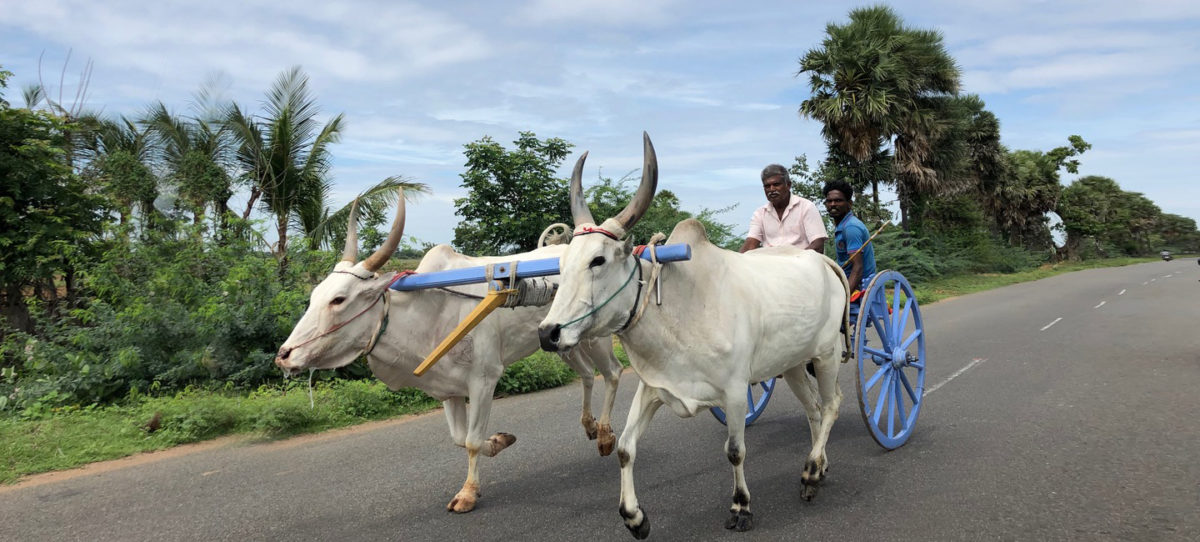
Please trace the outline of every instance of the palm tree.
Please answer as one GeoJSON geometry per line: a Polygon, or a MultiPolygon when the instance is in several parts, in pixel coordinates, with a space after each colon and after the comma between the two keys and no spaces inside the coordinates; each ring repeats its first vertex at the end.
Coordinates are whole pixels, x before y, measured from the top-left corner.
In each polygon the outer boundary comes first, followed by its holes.
{"type": "Polygon", "coordinates": [[[160,101],[149,109],[145,122],[156,135],[162,147],[162,157],[166,171],[165,180],[176,188],[181,199],[186,203],[193,215],[195,225],[202,223],[207,208],[211,205],[219,223],[223,224],[229,198],[233,195],[232,184],[233,178],[230,172],[233,153],[235,149],[231,129],[217,119],[197,117],[183,117],[172,115],[160,101]]]}
{"type": "Polygon", "coordinates": [[[281,74],[268,92],[265,113],[260,116],[245,114],[237,104],[232,105],[226,119],[239,144],[237,159],[251,187],[251,197],[243,217],[247,219],[256,202],[261,198],[264,209],[275,217],[278,241],[275,248],[281,271],[286,270],[288,233],[293,223],[299,225],[308,218],[302,217],[302,212],[310,214],[314,200],[322,202],[328,191],[330,159],[329,146],[339,140],[343,119],[341,113],[320,126],[317,118],[319,111],[308,87],[308,78],[297,65],[281,74]]]}
{"type": "Polygon", "coordinates": [[[121,224],[125,224],[135,208],[140,210],[144,223],[152,223],[155,212],[154,201],[159,196],[158,179],[152,168],[153,148],[151,138],[146,130],[131,120],[123,116],[116,120],[103,119],[95,129],[88,131],[84,146],[89,162],[83,171],[83,176],[96,181],[100,190],[116,205],[121,224]]]}
{"type": "MultiPolygon", "coordinates": [[[[256,203],[261,199],[261,208],[275,217],[278,241],[274,249],[282,273],[286,271],[288,234],[295,229],[305,235],[311,248],[334,245],[344,239],[350,206],[331,212],[328,206],[333,185],[329,172],[331,156],[329,147],[339,140],[343,122],[341,113],[319,126],[317,105],[308,88],[308,78],[297,66],[281,74],[267,94],[266,111],[261,115],[248,115],[235,104],[227,111],[225,123],[232,131],[238,146],[236,158],[251,189],[250,200],[242,218],[248,218],[256,203]]],[[[424,184],[410,182],[400,177],[389,177],[358,197],[361,217],[380,212],[383,206],[394,204],[398,188],[405,188],[409,196],[429,190],[424,184]]]]}
{"type": "Polygon", "coordinates": [[[938,31],[911,29],[887,6],[852,9],[849,23],[844,25],[829,24],[821,48],[809,50],[800,60],[800,74],[808,73],[812,96],[801,104],[800,113],[823,123],[823,136],[857,161],[865,161],[877,153],[881,143],[892,147],[893,170],[901,203],[902,223],[907,230],[907,209],[916,194],[940,189],[939,170],[930,161],[936,150],[936,143],[947,128],[945,112],[951,105],[946,101],[957,93],[959,86],[959,69],[944,47],[938,31]]]}

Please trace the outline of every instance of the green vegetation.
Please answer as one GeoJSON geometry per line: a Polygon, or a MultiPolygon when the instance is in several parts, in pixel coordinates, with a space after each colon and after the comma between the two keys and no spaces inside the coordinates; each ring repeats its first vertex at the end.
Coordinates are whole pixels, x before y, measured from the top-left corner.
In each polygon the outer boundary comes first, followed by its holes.
{"type": "MultiPolygon", "coordinates": [[[[386,236],[380,229],[403,187],[408,197],[427,189],[396,174],[358,195],[359,223],[349,224],[349,205],[334,209],[329,199],[336,185],[330,166],[343,123],[341,114],[324,121],[303,71],[288,69],[267,91],[262,111],[251,112],[202,88],[186,115],[155,102],[141,118],[107,118],[49,98],[57,93],[38,87],[25,89],[26,107],[13,107],[3,98],[10,73],[0,68],[0,466],[0,480],[236,433],[272,438],[431,409],[436,403],[416,389],[388,392],[361,362],[317,374],[312,408],[302,382],[283,380],[271,361],[305,308],[311,290],[333,267],[351,230],[360,232],[361,251],[373,252],[386,236]],[[228,208],[235,193],[248,196],[241,213],[228,208]]],[[[959,69],[936,30],[909,28],[890,7],[852,9],[846,24],[829,23],[824,40],[799,59],[811,96],[800,105],[800,113],[821,123],[827,153],[814,169],[801,154],[791,169],[795,192],[819,200],[823,182],[846,178],[855,189],[855,212],[871,226],[894,219],[880,187],[896,191],[899,223],[876,238],[879,267],[899,270],[913,283],[924,302],[1084,268],[1132,263],[1161,250],[1200,252],[1200,232],[1192,219],[1162,212],[1152,201],[1098,174],[1064,184],[1063,173],[1075,174],[1090,144],[1078,135],[1062,134],[1068,144],[1048,150],[1010,150],[1000,140],[1000,121],[977,95],[962,93],[959,69]],[[1047,214],[1060,215],[1067,246],[1055,248],[1047,214]]],[[[521,131],[512,151],[487,136],[465,145],[464,197],[456,200],[455,248],[468,253],[504,253],[531,249],[545,225],[570,221],[565,181],[554,176],[574,144],[521,131]]],[[[638,243],[690,216],[702,220],[713,243],[735,249],[741,242],[732,226],[713,220],[723,210],[684,211],[676,194],[662,189],[630,235],[638,243]]],[[[501,396],[560,386],[576,377],[551,355],[539,353],[508,367],[496,390],[501,396]]],[[[631,173],[620,179],[601,178],[585,194],[597,218],[612,216],[631,196],[631,173]]],[[[385,270],[414,268],[431,245],[408,237],[385,270]]]]}
{"type": "Polygon", "coordinates": [[[931,281],[914,285],[918,301],[925,304],[944,299],[997,288],[1013,284],[1038,280],[1065,273],[1087,269],[1122,266],[1155,261],[1158,258],[1137,258],[1125,257],[1117,258],[1066,262],[1043,265],[1037,268],[1008,274],[963,274],[942,277],[931,281]]]}
{"type": "Polygon", "coordinates": [[[29,411],[23,416],[0,419],[0,483],[11,483],[22,475],[70,468],[85,464],[232,434],[244,434],[260,438],[274,438],[302,433],[308,433],[406,414],[426,411],[439,404],[418,390],[407,389],[391,392],[382,383],[372,380],[331,380],[314,383],[311,401],[304,382],[295,380],[284,385],[263,386],[248,393],[190,387],[171,396],[153,397],[134,395],[110,406],[59,407],[29,411]]]}

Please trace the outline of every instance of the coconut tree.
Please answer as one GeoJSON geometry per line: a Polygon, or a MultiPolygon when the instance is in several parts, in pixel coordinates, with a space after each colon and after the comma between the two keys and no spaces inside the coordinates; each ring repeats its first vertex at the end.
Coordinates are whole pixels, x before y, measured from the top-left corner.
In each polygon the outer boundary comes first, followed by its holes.
{"type": "Polygon", "coordinates": [[[200,116],[188,117],[172,115],[160,101],[149,108],[145,121],[160,143],[162,160],[165,171],[164,180],[175,187],[181,200],[193,214],[195,224],[201,224],[210,205],[220,224],[223,218],[233,191],[232,187],[233,177],[230,173],[235,146],[230,127],[216,119],[200,116]]]}
{"type": "Polygon", "coordinates": [[[277,239],[275,251],[282,272],[286,269],[288,234],[293,224],[300,225],[302,210],[327,194],[330,157],[329,147],[339,140],[344,118],[340,113],[322,124],[318,120],[319,110],[308,86],[308,78],[299,67],[293,67],[280,75],[267,93],[264,112],[259,115],[246,113],[235,103],[230,108],[225,120],[238,142],[237,160],[251,188],[251,197],[243,217],[247,218],[256,203],[261,199],[261,208],[275,218],[277,239]]]}
{"type": "MultiPolygon", "coordinates": [[[[308,78],[299,67],[294,67],[281,74],[268,92],[263,114],[248,114],[234,103],[229,109],[224,120],[237,142],[236,160],[251,191],[243,218],[248,218],[256,204],[275,219],[277,239],[274,249],[282,273],[286,271],[289,233],[295,230],[307,237],[312,248],[327,246],[344,236],[349,206],[335,211],[328,208],[333,185],[330,173],[331,158],[330,147],[339,140],[344,118],[340,113],[321,124],[317,105],[308,87],[308,78]]],[[[396,202],[396,188],[403,187],[410,195],[427,191],[425,185],[408,181],[400,177],[389,177],[359,196],[360,216],[369,216],[373,209],[396,202]]]]}
{"type": "Polygon", "coordinates": [[[83,149],[88,161],[82,172],[83,177],[93,182],[100,193],[112,201],[119,214],[121,224],[125,224],[135,209],[139,210],[144,223],[152,223],[155,215],[154,201],[159,195],[158,179],[153,170],[153,151],[152,139],[144,127],[123,116],[117,119],[101,119],[95,128],[87,131],[83,149]]]}

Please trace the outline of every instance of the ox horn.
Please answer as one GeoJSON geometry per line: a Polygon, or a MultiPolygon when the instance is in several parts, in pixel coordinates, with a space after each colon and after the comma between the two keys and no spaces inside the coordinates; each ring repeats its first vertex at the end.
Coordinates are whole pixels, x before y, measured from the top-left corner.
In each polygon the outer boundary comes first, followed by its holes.
{"type": "Polygon", "coordinates": [[[630,203],[614,218],[627,232],[641,218],[649,207],[656,191],[658,172],[656,154],[651,141],[647,133],[643,131],[644,141],[644,163],[642,180],[638,189],[630,203]]]}
{"type": "Polygon", "coordinates": [[[594,224],[595,222],[590,212],[582,187],[582,174],[585,161],[587,157],[588,153],[585,151],[578,160],[573,171],[570,183],[570,205],[574,224],[577,226],[581,224],[588,223],[594,224]]]}
{"type": "Polygon", "coordinates": [[[352,203],[347,224],[346,236],[342,260],[352,264],[357,263],[357,211],[358,199],[355,198],[352,203]]]}
{"type": "Polygon", "coordinates": [[[380,268],[389,260],[401,241],[405,222],[405,198],[403,188],[399,189],[397,213],[390,232],[388,236],[381,246],[369,257],[361,263],[366,270],[373,272],[380,268]]]}

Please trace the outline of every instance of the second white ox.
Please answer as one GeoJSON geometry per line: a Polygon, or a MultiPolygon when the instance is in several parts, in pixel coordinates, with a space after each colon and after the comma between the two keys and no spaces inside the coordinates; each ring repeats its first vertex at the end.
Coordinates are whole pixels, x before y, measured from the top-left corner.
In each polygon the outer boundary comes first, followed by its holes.
{"type": "Polygon", "coordinates": [[[580,158],[571,181],[571,204],[576,231],[560,264],[560,289],[539,331],[544,350],[568,350],[591,338],[618,334],[640,380],[618,448],[621,476],[620,513],[632,534],[639,539],[649,535],[648,518],[636,499],[633,472],[638,440],[659,407],[665,404],[678,415],[687,418],[708,407],[719,406],[727,412],[728,436],[724,448],[733,467],[735,488],[726,528],[744,531],[753,527],[749,492],[743,470],[747,386],[781,374],[806,410],[813,444],[801,475],[803,498],[811,500],[829,465],[824,449],[841,401],[836,375],[849,341],[839,330],[847,321],[848,286],[844,275],[835,262],[816,252],[787,247],[761,249],[741,255],[709,244],[702,225],[691,218],[678,224],[667,242],[691,244],[692,261],[668,264],[661,271],[662,306],[650,303],[638,320],[637,308],[651,292],[628,286],[636,273],[649,274],[649,264],[631,255],[630,243],[620,241],[648,208],[657,186],[657,161],[648,136],[644,136],[644,165],[642,182],[634,198],[622,212],[596,227],[582,193],[580,174],[586,153],[580,158]],[[817,390],[804,369],[808,361],[814,361],[817,390]]]}
{"type": "MultiPolygon", "coordinates": [[[[309,369],[329,369],[347,365],[365,352],[373,374],[393,389],[412,385],[443,402],[452,440],[468,451],[468,474],[462,488],[446,506],[455,513],[473,510],[479,496],[478,455],[493,456],[512,444],[516,437],[503,432],[486,437],[494,389],[506,366],[538,350],[537,323],[547,312],[547,306],[500,309],[490,315],[420,378],[413,375],[413,370],[472,309],[486,290],[483,285],[401,292],[388,289],[393,276],[376,273],[394,251],[402,235],[404,223],[404,198],[401,194],[396,220],[384,245],[362,263],[356,263],[356,233],[350,228],[343,259],[329,276],[313,289],[308,309],[280,349],[274,362],[287,373],[296,374],[309,369]]],[[[584,390],[582,423],[590,439],[597,439],[601,455],[609,455],[615,440],[609,420],[622,367],[612,351],[611,337],[599,337],[562,358],[581,376],[584,390]],[[599,422],[593,419],[589,407],[595,368],[605,377],[607,391],[599,422]]],[[[442,244],[428,251],[416,271],[421,273],[507,262],[557,257],[567,248],[562,244],[504,257],[467,257],[442,244]]]]}

